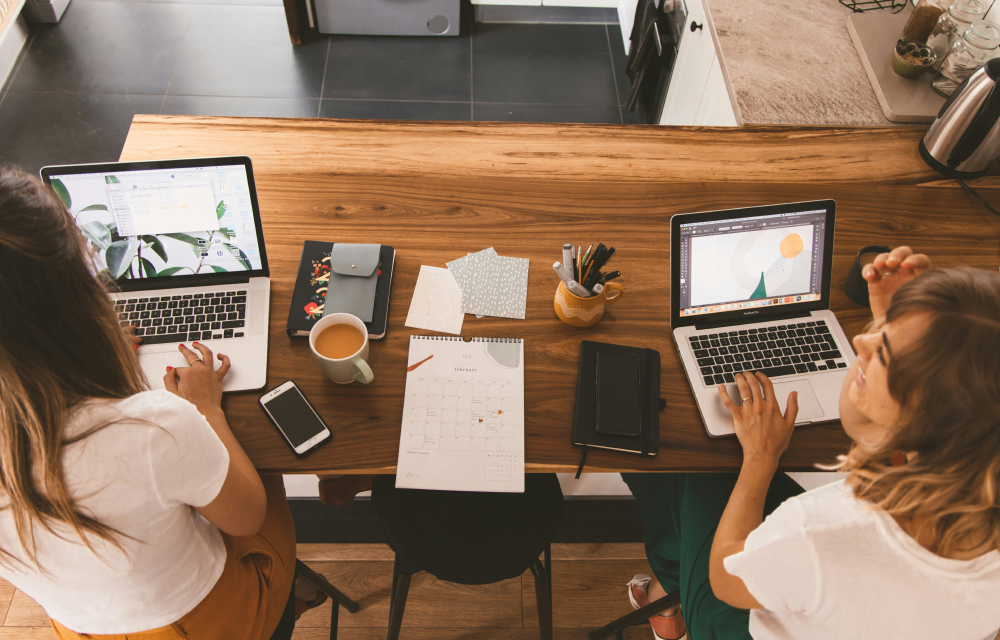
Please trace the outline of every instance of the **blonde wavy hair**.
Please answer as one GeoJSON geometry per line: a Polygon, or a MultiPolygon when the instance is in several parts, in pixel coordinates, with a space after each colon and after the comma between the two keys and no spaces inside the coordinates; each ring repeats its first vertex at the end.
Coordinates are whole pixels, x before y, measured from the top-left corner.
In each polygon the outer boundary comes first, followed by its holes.
{"type": "Polygon", "coordinates": [[[893,435],[873,451],[855,445],[847,456],[840,456],[839,470],[849,473],[847,481],[855,496],[874,505],[896,518],[914,522],[931,531],[929,550],[946,558],[958,552],[1000,550],[1000,323],[1000,274],[977,269],[932,269],[901,287],[893,296],[886,317],[887,323],[911,313],[929,313],[931,319],[925,334],[907,351],[894,354],[887,371],[889,392],[902,408],[900,422],[892,430],[893,435]],[[893,451],[917,452],[918,456],[901,466],[890,466],[889,459],[893,451]]]}
{"type": "MultiPolygon", "coordinates": [[[[63,432],[67,418],[80,403],[94,398],[123,399],[149,388],[132,349],[121,329],[106,288],[91,274],[89,254],[79,230],[59,197],[36,177],[0,165],[0,423],[0,510],[10,510],[24,554],[36,565],[33,530],[36,524],[57,536],[71,530],[92,549],[88,533],[121,548],[119,533],[79,510],[66,484],[63,466],[64,448],[107,425],[99,425],[68,439],[63,432]]],[[[8,551],[0,548],[0,562],[16,558],[8,551]]]]}

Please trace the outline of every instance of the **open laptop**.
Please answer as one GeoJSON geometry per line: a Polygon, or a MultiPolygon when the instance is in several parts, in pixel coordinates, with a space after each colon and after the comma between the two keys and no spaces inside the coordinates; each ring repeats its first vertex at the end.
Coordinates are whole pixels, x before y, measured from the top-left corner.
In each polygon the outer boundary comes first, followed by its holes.
{"type": "Polygon", "coordinates": [[[43,167],[41,177],[65,202],[94,253],[94,272],[104,271],[119,283],[120,292],[112,294],[122,327],[134,324],[142,340],[138,350],[139,361],[152,387],[161,389],[166,367],[187,365],[178,350],[177,343],[198,341],[230,357],[233,365],[222,386],[225,391],[257,389],[266,383],[269,272],[251,162],[246,156],[213,158],[43,167]]]}
{"type": "Polygon", "coordinates": [[[715,437],[735,434],[732,417],[718,396],[718,387],[724,384],[737,405],[743,404],[733,374],[743,371],[762,371],[772,380],[779,405],[784,411],[789,393],[797,390],[799,409],[796,425],[838,420],[841,388],[855,353],[829,306],[836,202],[829,200],[676,215],[671,220],[671,323],[674,339],[708,434],[715,437]]]}

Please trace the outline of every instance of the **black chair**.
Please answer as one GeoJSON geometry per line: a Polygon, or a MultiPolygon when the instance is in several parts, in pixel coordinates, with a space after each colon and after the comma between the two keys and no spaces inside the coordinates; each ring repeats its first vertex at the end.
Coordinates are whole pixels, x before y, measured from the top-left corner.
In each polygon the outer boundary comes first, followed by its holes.
{"type": "MultiPolygon", "coordinates": [[[[356,613],[360,608],[358,604],[337,589],[322,576],[311,569],[300,560],[296,560],[296,577],[300,577],[319,591],[325,594],[333,601],[332,606],[329,640],[336,640],[338,629],[339,607],[343,606],[349,613],[356,613]]],[[[291,640],[295,625],[294,586],[291,592],[282,617],[270,640],[291,640]]]]}
{"type": "Polygon", "coordinates": [[[667,595],[608,624],[589,633],[588,640],[600,640],[614,633],[616,640],[623,640],[622,633],[626,628],[647,622],[649,618],[669,608],[678,606],[681,600],[680,591],[667,595]]]}
{"type": "Polygon", "coordinates": [[[523,494],[432,491],[395,489],[395,476],[379,476],[373,485],[372,496],[385,537],[395,556],[390,602],[388,640],[398,640],[411,576],[423,570],[447,582],[472,585],[489,584],[516,577],[529,568],[534,577],[542,640],[552,640],[551,541],[562,512],[563,496],[555,474],[527,474],[523,494]]]}

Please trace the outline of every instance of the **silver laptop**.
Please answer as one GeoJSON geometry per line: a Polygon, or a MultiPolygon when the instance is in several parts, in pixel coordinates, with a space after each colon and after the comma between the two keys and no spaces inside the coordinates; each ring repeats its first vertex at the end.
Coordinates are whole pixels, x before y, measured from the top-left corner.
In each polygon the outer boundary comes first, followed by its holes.
{"type": "Polygon", "coordinates": [[[166,366],[181,367],[187,364],[178,351],[178,343],[203,342],[216,353],[229,355],[233,368],[223,382],[224,391],[258,389],[266,383],[268,311],[270,282],[264,240],[251,163],[248,157],[215,158],[45,167],[40,172],[42,180],[53,187],[66,204],[94,253],[94,269],[117,281],[121,292],[112,294],[121,326],[135,325],[142,340],[138,352],[140,363],[153,388],[162,388],[166,366]]]}
{"type": "Polygon", "coordinates": [[[799,409],[796,425],[831,421],[839,418],[839,398],[843,381],[854,358],[852,347],[829,306],[836,202],[827,200],[677,215],[671,221],[671,324],[676,345],[708,434],[714,437],[734,434],[733,419],[718,397],[719,386],[725,386],[738,406],[743,403],[733,375],[743,371],[762,371],[773,381],[776,398],[784,411],[789,393],[797,390],[799,409]]]}

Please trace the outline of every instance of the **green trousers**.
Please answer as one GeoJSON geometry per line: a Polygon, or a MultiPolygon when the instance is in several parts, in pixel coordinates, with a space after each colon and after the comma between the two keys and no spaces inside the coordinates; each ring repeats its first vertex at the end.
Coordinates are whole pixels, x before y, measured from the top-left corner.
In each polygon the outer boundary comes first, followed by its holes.
{"type": "MultiPolygon", "coordinates": [[[[701,473],[651,473],[647,474],[621,474],[637,501],[644,526],[645,548],[650,567],[667,594],[680,590],[682,611],[691,640],[745,640],[751,637],[748,631],[749,611],[731,607],[715,597],[709,582],[709,561],[714,535],[737,479],[737,474],[701,473]]],[[[772,482],[765,501],[764,514],[769,515],[786,499],[804,492],[803,488],[785,474],[777,473],[772,482]]]]}

